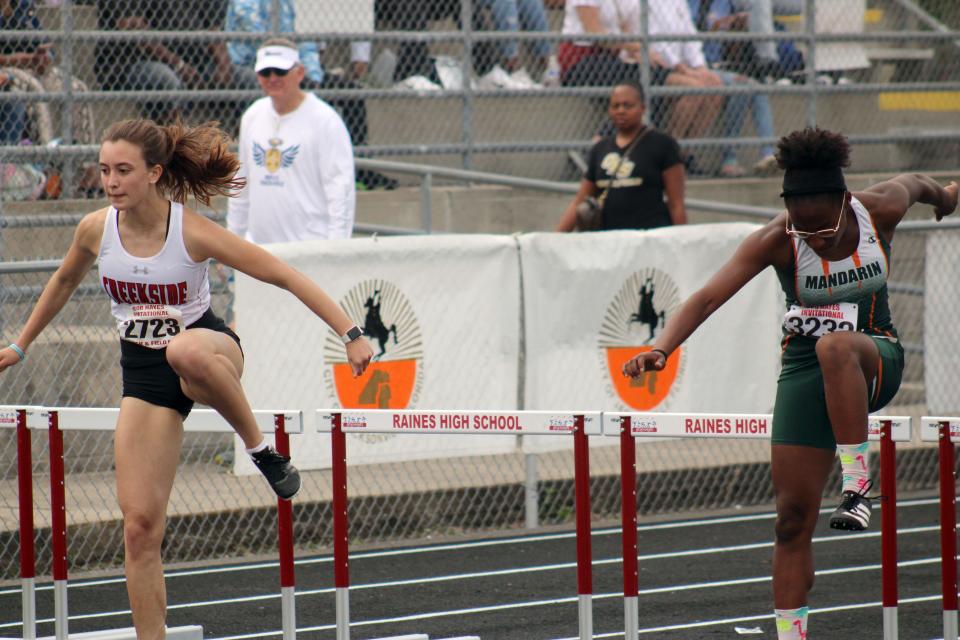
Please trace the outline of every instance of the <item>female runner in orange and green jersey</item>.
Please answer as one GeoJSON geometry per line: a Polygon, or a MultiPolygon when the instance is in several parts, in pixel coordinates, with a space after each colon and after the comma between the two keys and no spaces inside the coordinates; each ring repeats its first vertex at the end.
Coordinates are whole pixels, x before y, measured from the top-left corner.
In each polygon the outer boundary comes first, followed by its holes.
{"type": "Polygon", "coordinates": [[[623,374],[634,377],[665,366],[667,357],[719,307],[768,266],[774,267],[786,295],[782,363],[774,412],[771,459],[777,510],[773,571],[773,585],[779,640],[806,639],[807,596],[814,579],[811,542],[825,483],[838,449],[845,478],[841,502],[831,518],[831,527],[858,530],[869,524],[870,507],[865,495],[870,486],[865,463],[868,413],[888,404],[898,389],[903,368],[903,351],[889,313],[886,284],[891,264],[890,245],[896,226],[915,202],[933,205],[938,220],[957,208],[957,182],[943,187],[931,178],[917,174],[901,175],[853,194],[846,190],[842,169],[849,164],[849,145],[842,135],[815,128],[792,133],[779,141],[778,163],[785,170],[783,195],[787,211],[749,236],[704,287],[687,299],[652,347],[624,364],[623,374]]]}

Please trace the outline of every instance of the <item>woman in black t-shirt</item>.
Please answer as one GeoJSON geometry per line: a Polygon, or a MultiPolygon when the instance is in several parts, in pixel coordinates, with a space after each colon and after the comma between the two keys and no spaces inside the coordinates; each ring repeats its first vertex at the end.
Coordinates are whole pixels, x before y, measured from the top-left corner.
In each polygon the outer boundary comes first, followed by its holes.
{"type": "Polygon", "coordinates": [[[615,134],[601,139],[591,148],[587,169],[578,192],[566,209],[557,226],[556,231],[573,231],[577,223],[576,209],[579,204],[592,196],[602,203],[601,230],[624,229],[646,229],[685,223],[684,192],[685,175],[678,144],[674,138],[643,124],[644,107],[642,89],[637,83],[625,82],[614,87],[611,93],[608,113],[615,128],[615,134]]]}

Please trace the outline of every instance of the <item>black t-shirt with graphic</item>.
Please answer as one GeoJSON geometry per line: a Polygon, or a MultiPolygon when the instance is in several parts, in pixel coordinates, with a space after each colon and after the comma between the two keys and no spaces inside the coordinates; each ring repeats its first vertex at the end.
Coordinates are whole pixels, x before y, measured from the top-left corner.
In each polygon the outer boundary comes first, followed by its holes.
{"type": "Polygon", "coordinates": [[[600,193],[609,187],[603,209],[602,229],[646,229],[672,225],[664,197],[663,171],[681,162],[679,145],[671,136],[656,130],[650,130],[642,136],[621,164],[621,157],[626,147],[618,146],[614,136],[605,137],[596,143],[590,152],[585,178],[597,185],[600,193]],[[611,173],[618,172],[617,179],[610,185],[611,173]]]}

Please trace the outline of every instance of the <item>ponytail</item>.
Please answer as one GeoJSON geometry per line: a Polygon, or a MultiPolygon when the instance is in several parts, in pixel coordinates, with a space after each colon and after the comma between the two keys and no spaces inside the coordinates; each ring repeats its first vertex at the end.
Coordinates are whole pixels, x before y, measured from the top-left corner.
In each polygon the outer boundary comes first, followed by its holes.
{"type": "Polygon", "coordinates": [[[180,122],[165,126],[160,126],[149,120],[130,119],[118,122],[108,128],[103,137],[103,142],[124,140],[140,147],[148,167],[159,165],[164,169],[156,186],[159,192],[174,201],[183,203],[191,195],[199,202],[209,206],[211,198],[216,195],[232,196],[234,191],[243,187],[243,179],[234,177],[240,165],[237,156],[228,149],[230,139],[215,122],[189,127],[180,122]]]}

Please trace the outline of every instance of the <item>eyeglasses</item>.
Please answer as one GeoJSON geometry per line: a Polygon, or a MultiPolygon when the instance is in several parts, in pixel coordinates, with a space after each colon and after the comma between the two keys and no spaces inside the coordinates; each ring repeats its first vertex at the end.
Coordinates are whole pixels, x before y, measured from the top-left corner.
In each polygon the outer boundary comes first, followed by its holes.
{"type": "Polygon", "coordinates": [[[289,69],[269,68],[265,68],[257,71],[258,76],[266,78],[272,74],[278,77],[284,77],[289,73],[289,69]]]}
{"type": "Polygon", "coordinates": [[[799,231],[795,229],[791,228],[791,223],[788,214],[785,220],[785,230],[788,236],[803,240],[811,237],[824,239],[833,237],[838,233],[839,227],[842,221],[847,198],[845,192],[844,194],[837,223],[835,227],[831,229],[823,229],[812,232],[799,231]]]}

